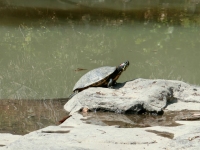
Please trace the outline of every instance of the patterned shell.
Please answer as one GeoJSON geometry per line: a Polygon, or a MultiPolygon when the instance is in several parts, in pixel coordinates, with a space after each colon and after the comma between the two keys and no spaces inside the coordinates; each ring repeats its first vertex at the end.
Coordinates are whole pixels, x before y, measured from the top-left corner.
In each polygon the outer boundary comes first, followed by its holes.
{"type": "Polygon", "coordinates": [[[103,84],[104,84],[105,79],[111,75],[116,69],[116,67],[104,66],[106,67],[102,67],[94,69],[88,72],[80,78],[76,84],[75,85],[73,89],[73,91],[78,90],[76,89],[81,89],[91,86],[95,85],[97,86],[96,84],[99,83],[98,86],[101,86],[103,84]]]}

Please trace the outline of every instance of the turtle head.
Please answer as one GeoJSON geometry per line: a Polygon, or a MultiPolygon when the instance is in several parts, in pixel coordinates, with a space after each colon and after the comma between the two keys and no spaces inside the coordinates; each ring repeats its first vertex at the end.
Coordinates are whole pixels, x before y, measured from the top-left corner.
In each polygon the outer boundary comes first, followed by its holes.
{"type": "Polygon", "coordinates": [[[129,66],[129,61],[127,61],[123,63],[118,66],[117,69],[119,71],[125,71],[128,66],[129,66]]]}

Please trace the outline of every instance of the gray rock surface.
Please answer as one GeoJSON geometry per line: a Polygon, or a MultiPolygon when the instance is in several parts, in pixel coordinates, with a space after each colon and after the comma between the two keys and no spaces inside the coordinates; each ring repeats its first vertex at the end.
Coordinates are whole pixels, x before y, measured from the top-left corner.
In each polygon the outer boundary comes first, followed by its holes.
{"type": "MultiPolygon", "coordinates": [[[[118,84],[115,89],[99,88],[90,88],[76,95],[64,106],[66,110],[70,112],[72,116],[59,126],[50,126],[23,136],[3,147],[0,147],[1,150],[14,150],[18,149],[23,150],[36,150],[40,149],[45,150],[89,150],[100,150],[105,149],[114,150],[127,149],[125,150],[140,149],[155,149],[178,150],[186,149],[187,150],[198,150],[200,146],[200,121],[178,121],[178,123],[183,125],[170,127],[171,126],[158,126],[142,128],[118,128],[118,126],[107,126],[103,123],[100,125],[88,124],[84,123],[86,118],[77,112],[83,107],[87,107],[92,110],[98,109],[102,109],[117,112],[117,113],[129,111],[139,111],[143,109],[150,111],[156,111],[165,110],[163,111],[188,109],[189,110],[200,110],[200,88],[196,86],[190,85],[180,81],[162,80],[155,80],[137,79],[123,84],[118,84]]],[[[112,120],[121,121],[128,123],[132,122],[126,117],[119,118],[111,116],[112,120]]]]}
{"type": "Polygon", "coordinates": [[[3,146],[8,145],[8,144],[13,142],[23,136],[18,135],[14,135],[7,133],[0,133],[0,147],[3,146]]]}
{"type": "Polygon", "coordinates": [[[200,109],[200,88],[196,86],[187,84],[183,82],[179,81],[169,80],[163,80],[159,79],[155,80],[145,79],[137,79],[132,81],[127,82],[124,84],[117,84],[114,89],[102,88],[101,87],[95,88],[89,88],[79,93],[69,100],[64,107],[66,111],[70,112],[72,114],[77,111],[81,110],[83,107],[87,107],[91,110],[101,109],[115,112],[120,113],[124,113],[128,111],[138,112],[142,110],[157,112],[164,110],[165,108],[169,110],[180,110],[185,109],[196,110],[200,109]]]}
{"type": "Polygon", "coordinates": [[[164,130],[175,133],[174,135],[175,135],[173,139],[166,143],[165,146],[166,149],[175,150],[199,150],[200,144],[200,126],[200,121],[190,121],[192,122],[186,121],[178,121],[176,122],[184,125],[180,126],[179,126],[171,128],[158,127],[154,127],[151,129],[155,128],[157,130],[164,130]]]}

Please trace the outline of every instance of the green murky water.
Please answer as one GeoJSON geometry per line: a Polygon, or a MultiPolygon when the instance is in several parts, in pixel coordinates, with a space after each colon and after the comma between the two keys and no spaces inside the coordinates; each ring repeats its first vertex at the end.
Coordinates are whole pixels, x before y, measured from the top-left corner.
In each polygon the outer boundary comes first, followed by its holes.
{"type": "MultiPolygon", "coordinates": [[[[127,60],[130,60],[130,66],[119,78],[118,82],[123,82],[137,78],[163,79],[182,80],[191,84],[200,84],[199,57],[200,53],[199,49],[200,37],[200,7],[199,0],[186,1],[178,0],[150,0],[146,1],[128,0],[87,0],[83,1],[77,0],[45,0],[41,1],[20,0],[16,1],[0,1],[0,98],[3,104],[6,101],[13,101],[17,99],[26,99],[23,103],[23,109],[14,105],[20,102],[10,102],[2,105],[1,116],[4,121],[1,121],[1,131],[4,132],[10,130],[5,127],[10,127],[15,131],[16,119],[12,119],[14,108],[22,109],[19,113],[23,119],[27,120],[27,129],[22,131],[20,126],[16,129],[25,133],[48,125],[58,120],[49,116],[48,121],[34,120],[32,116],[27,116],[30,110],[24,110],[30,101],[27,102],[28,99],[44,99],[65,98],[71,94],[74,85],[79,78],[88,71],[95,68],[103,66],[115,66],[127,60]],[[30,129],[29,125],[31,118],[33,120],[30,129]],[[39,127],[41,123],[46,125],[39,127]],[[87,69],[82,71],[79,69],[87,69]],[[38,126],[34,124],[38,122],[38,126]]],[[[47,105],[43,105],[42,110],[51,108],[52,101],[47,105]]],[[[38,101],[33,106],[37,107],[44,102],[38,101]]],[[[55,113],[56,119],[64,115],[55,113]]],[[[59,104],[59,109],[62,109],[64,104],[59,104]]]]}
{"type": "Polygon", "coordinates": [[[21,0],[19,1],[7,2],[0,4],[0,35],[1,39],[0,44],[0,99],[19,99],[64,98],[71,94],[73,86],[80,77],[89,70],[102,66],[115,66],[129,59],[131,64],[127,71],[123,73],[118,82],[122,82],[136,78],[156,78],[181,80],[193,84],[200,84],[199,73],[199,52],[200,32],[199,1],[158,1],[143,1],[139,2],[135,0],[129,1],[121,1],[103,0],[95,1],[63,0],[53,1],[48,0],[41,2],[39,1],[29,2],[21,0]],[[78,68],[88,69],[84,71],[74,71],[78,68]]]}
{"type": "Polygon", "coordinates": [[[67,101],[67,99],[48,99],[44,100],[1,100],[0,103],[0,133],[9,133],[23,135],[36,130],[52,125],[58,125],[60,120],[67,115],[66,111],[64,110],[63,106],[67,101]]]}

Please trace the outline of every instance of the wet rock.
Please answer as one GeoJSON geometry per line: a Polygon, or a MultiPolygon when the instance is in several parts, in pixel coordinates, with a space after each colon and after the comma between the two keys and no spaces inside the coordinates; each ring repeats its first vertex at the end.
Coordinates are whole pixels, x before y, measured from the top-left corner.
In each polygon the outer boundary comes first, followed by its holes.
{"type": "Polygon", "coordinates": [[[200,109],[200,88],[196,86],[190,85],[180,81],[168,80],[163,80],[159,79],[155,80],[145,79],[135,79],[137,80],[130,81],[123,84],[118,84],[112,89],[98,87],[96,88],[89,88],[81,92],[76,95],[66,103],[64,107],[66,111],[70,112],[72,114],[75,112],[80,110],[85,107],[92,111],[99,110],[103,110],[110,111],[118,113],[135,112],[137,113],[142,111],[157,112],[162,112],[164,109],[169,110],[177,110],[188,109],[195,110],[200,109]]]}

